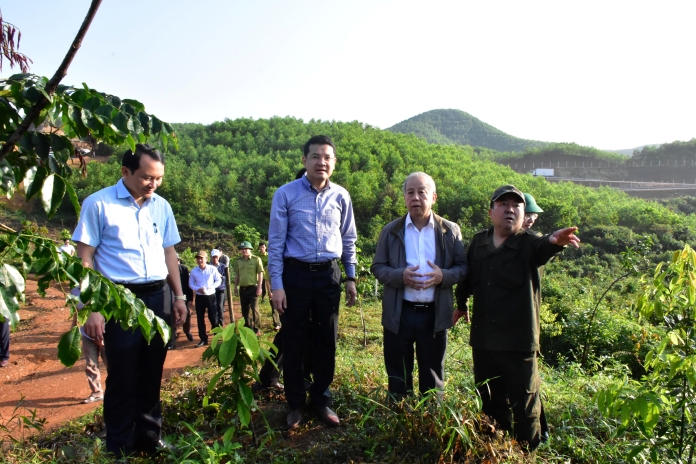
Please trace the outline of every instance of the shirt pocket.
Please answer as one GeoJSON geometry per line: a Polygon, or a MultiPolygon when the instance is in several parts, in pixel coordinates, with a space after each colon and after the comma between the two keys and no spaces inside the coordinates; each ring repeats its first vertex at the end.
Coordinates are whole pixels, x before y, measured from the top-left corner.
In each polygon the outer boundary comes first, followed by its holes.
{"type": "Polygon", "coordinates": [[[514,289],[522,285],[524,280],[524,270],[520,264],[519,260],[515,259],[516,260],[510,260],[506,262],[501,262],[496,268],[496,272],[495,272],[499,285],[508,289],[514,289]]]}

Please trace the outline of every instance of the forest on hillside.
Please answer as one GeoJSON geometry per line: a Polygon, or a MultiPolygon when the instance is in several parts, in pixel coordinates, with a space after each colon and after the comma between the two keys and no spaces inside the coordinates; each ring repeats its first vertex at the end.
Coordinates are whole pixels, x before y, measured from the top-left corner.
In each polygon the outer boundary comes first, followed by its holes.
{"type": "Polygon", "coordinates": [[[659,160],[664,162],[673,161],[679,162],[696,160],[696,137],[688,141],[676,141],[671,143],[667,143],[657,146],[646,146],[640,150],[636,150],[633,155],[633,159],[637,161],[655,161],[659,160]]]}
{"type": "Polygon", "coordinates": [[[502,152],[515,152],[522,151],[528,148],[537,148],[545,146],[544,142],[523,139],[512,136],[490,125],[463,111],[452,109],[439,109],[426,112],[403,121],[387,129],[393,132],[415,135],[426,140],[431,143],[442,144],[456,144],[487,148],[502,152]]]}
{"type": "MultiPolygon", "coordinates": [[[[356,122],[341,122],[303,121],[289,117],[256,120],[248,119],[228,120],[209,125],[187,124],[174,125],[179,139],[179,148],[168,155],[165,181],[158,191],[169,200],[181,223],[230,230],[240,224],[251,225],[265,235],[272,196],[277,188],[292,179],[301,167],[301,146],[312,134],[325,133],[336,141],[338,162],[332,180],[347,188],[352,195],[359,232],[368,253],[382,226],[405,212],[401,192],[401,182],[412,171],[426,171],[437,181],[438,199],[435,208],[437,213],[460,224],[466,236],[486,226],[489,195],[496,187],[505,183],[513,183],[546,205],[538,223],[540,228],[547,230],[573,224],[586,231],[601,227],[626,227],[634,233],[653,235],[657,243],[672,248],[690,239],[696,223],[694,218],[676,213],[657,204],[631,198],[620,192],[607,189],[594,190],[569,183],[551,184],[542,179],[516,173],[493,162],[480,159],[474,149],[468,146],[430,144],[412,135],[396,134],[356,122]]],[[[89,163],[87,177],[76,181],[77,192],[80,199],[118,179],[120,153],[116,152],[108,163],[89,163]]]]}

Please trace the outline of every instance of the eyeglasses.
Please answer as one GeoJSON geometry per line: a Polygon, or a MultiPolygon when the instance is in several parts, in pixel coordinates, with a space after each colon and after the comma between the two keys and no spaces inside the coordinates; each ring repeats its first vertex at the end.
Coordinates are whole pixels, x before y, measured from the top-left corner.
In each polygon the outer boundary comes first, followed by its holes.
{"type": "Polygon", "coordinates": [[[526,219],[530,219],[535,220],[538,218],[538,214],[534,213],[525,213],[524,218],[526,219]]]}
{"type": "Polygon", "coordinates": [[[325,156],[320,155],[316,154],[312,154],[307,157],[307,159],[313,162],[317,162],[321,159],[328,163],[329,162],[336,159],[336,157],[327,155],[325,156]]]}

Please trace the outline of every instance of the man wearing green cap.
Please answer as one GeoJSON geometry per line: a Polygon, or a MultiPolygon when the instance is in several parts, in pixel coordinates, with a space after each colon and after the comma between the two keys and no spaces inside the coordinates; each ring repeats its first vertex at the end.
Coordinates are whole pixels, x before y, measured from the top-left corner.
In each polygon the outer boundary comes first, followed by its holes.
{"type": "Polygon", "coordinates": [[[537,204],[533,196],[527,193],[524,193],[525,201],[525,209],[524,220],[522,225],[522,229],[527,230],[531,228],[538,217],[538,213],[544,212],[537,204]]]}
{"type": "Polygon", "coordinates": [[[239,296],[243,316],[245,320],[245,326],[252,330],[258,335],[260,335],[260,315],[258,307],[258,298],[261,294],[264,271],[263,265],[260,258],[252,255],[252,246],[250,242],[245,241],[240,244],[241,258],[236,261],[234,266],[235,278],[235,283],[234,294],[239,296]]]}
{"type": "Polygon", "coordinates": [[[540,328],[539,305],[540,280],[538,268],[569,244],[578,248],[580,240],[574,234],[576,227],[557,230],[551,235],[538,236],[522,229],[526,199],[514,185],[504,185],[492,194],[489,215],[493,226],[474,235],[468,250],[469,273],[456,289],[458,308],[454,315],[454,322],[463,317],[469,322],[468,298],[473,294],[474,300],[470,334],[475,381],[482,401],[483,412],[496,420],[502,429],[509,431],[530,451],[538,448],[542,437],[540,421],[541,405],[539,392],[540,382],[537,361],[540,328]]]}

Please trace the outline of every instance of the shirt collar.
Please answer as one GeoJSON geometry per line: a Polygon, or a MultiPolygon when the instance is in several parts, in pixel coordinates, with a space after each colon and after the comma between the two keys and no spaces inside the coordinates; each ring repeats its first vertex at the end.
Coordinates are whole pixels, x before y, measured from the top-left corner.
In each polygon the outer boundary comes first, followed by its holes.
{"type": "MultiPolygon", "coordinates": [[[[426,227],[430,227],[434,228],[434,215],[431,210],[431,212],[428,223],[427,222],[426,227]]],[[[410,214],[409,212],[406,216],[405,228],[406,228],[410,225],[411,225],[415,226],[412,221],[410,214]]]]}
{"type": "MultiPolygon", "coordinates": [[[[515,234],[508,236],[502,244],[504,246],[510,248],[517,249],[520,241],[525,234],[524,229],[520,228],[515,234]]],[[[493,245],[494,241],[493,242],[494,232],[494,227],[492,226],[488,231],[486,235],[486,240],[479,245],[482,246],[493,245]]]]}
{"type": "MultiPolygon", "coordinates": [[[[132,195],[125,186],[123,182],[123,178],[120,178],[116,185],[117,198],[121,199],[126,198],[131,198],[135,201],[134,197],[132,195]]],[[[144,202],[145,204],[149,201],[153,201],[156,199],[156,195],[153,193],[151,197],[144,202]]]]}
{"type": "MultiPolygon", "coordinates": [[[[318,191],[311,184],[308,179],[305,172],[305,174],[301,177],[301,181],[305,187],[306,188],[311,191],[318,191]]],[[[331,188],[331,185],[330,180],[327,179],[327,183],[325,188],[322,190],[327,190],[331,188]]]]}

